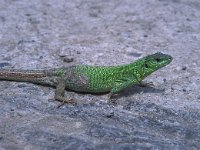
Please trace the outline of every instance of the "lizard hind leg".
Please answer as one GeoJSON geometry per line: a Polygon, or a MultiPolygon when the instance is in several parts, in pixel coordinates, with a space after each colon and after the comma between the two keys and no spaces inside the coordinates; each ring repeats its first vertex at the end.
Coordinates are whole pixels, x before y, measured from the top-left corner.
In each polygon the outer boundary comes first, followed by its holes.
{"type": "Polygon", "coordinates": [[[55,96],[55,100],[62,102],[62,104],[57,107],[59,107],[63,105],[65,103],[76,103],[76,101],[72,99],[70,99],[66,97],[64,97],[65,91],[65,84],[64,80],[59,80],[57,85],[56,88],[55,96]]]}

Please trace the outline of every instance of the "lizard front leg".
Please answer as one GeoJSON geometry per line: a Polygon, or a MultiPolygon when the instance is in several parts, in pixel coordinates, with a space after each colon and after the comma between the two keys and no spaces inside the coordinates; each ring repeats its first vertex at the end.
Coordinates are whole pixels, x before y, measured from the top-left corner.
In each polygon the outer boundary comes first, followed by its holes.
{"type": "Polygon", "coordinates": [[[148,82],[140,81],[139,84],[141,87],[154,87],[154,86],[153,82],[148,82]]]}
{"type": "Polygon", "coordinates": [[[118,93],[123,90],[129,87],[134,84],[138,83],[138,80],[134,77],[130,78],[125,78],[117,80],[115,85],[111,90],[108,97],[110,98],[108,99],[111,99],[113,95],[118,93]]]}
{"type": "Polygon", "coordinates": [[[66,98],[65,96],[64,98],[65,90],[65,86],[66,88],[64,79],[59,79],[56,87],[55,95],[55,99],[58,101],[62,102],[62,103],[59,107],[63,105],[65,103],[75,103],[75,100],[66,98]]]}

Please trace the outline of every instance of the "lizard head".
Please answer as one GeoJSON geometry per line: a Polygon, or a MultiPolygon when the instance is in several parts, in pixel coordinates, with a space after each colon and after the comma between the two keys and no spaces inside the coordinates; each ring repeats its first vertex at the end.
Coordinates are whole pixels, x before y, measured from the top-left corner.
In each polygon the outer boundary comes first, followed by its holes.
{"type": "Polygon", "coordinates": [[[147,56],[139,60],[138,59],[138,63],[141,68],[140,76],[144,77],[143,78],[159,69],[160,68],[161,68],[167,65],[171,62],[173,58],[169,55],[158,52],[159,53],[157,53],[150,55],[147,56]]]}

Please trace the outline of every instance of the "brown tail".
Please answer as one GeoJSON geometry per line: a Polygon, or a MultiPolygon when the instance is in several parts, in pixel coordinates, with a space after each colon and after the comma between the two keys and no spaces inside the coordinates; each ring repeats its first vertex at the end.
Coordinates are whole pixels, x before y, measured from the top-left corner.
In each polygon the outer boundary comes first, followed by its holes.
{"type": "Polygon", "coordinates": [[[0,69],[0,80],[5,80],[20,81],[29,81],[45,77],[47,76],[46,72],[41,70],[25,70],[9,69],[0,69]]]}

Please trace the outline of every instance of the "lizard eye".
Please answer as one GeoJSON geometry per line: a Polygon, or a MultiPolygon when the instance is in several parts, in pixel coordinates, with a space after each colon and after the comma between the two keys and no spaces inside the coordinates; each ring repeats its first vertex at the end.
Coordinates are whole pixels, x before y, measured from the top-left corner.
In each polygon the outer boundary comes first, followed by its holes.
{"type": "Polygon", "coordinates": [[[160,62],[162,60],[159,58],[154,59],[158,62],[160,62]]]}

